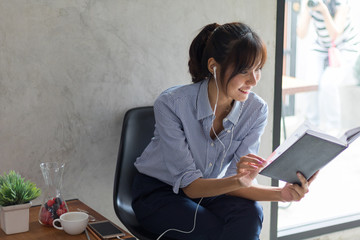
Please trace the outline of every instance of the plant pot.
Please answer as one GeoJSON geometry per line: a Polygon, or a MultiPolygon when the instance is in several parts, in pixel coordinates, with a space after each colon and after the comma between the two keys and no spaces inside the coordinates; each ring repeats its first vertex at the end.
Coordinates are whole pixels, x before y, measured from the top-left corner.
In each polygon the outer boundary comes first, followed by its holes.
{"type": "Polygon", "coordinates": [[[5,207],[1,206],[0,209],[0,219],[1,229],[7,234],[12,234],[29,231],[29,209],[31,206],[31,202],[29,203],[16,205],[6,206],[5,207]]]}

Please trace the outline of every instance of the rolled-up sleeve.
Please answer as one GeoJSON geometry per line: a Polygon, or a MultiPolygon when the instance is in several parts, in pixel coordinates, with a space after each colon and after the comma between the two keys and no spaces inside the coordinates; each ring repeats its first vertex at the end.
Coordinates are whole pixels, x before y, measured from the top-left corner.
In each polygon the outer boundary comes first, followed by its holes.
{"type": "Polygon", "coordinates": [[[263,104],[258,110],[254,112],[251,117],[251,121],[248,121],[249,125],[249,129],[250,129],[240,145],[236,151],[235,150],[234,156],[224,176],[234,176],[237,172],[236,163],[241,159],[239,158],[250,153],[257,154],[259,149],[260,143],[260,138],[264,131],[266,124],[267,124],[268,108],[267,104],[263,104]]]}
{"type": "Polygon", "coordinates": [[[157,129],[162,153],[161,156],[163,158],[161,162],[165,165],[172,178],[173,191],[178,194],[179,188],[185,187],[195,180],[203,176],[200,170],[196,168],[195,162],[189,148],[183,128],[182,123],[178,116],[176,114],[176,107],[170,95],[166,94],[159,97],[154,104],[154,109],[156,124],[156,129],[157,129]]]}

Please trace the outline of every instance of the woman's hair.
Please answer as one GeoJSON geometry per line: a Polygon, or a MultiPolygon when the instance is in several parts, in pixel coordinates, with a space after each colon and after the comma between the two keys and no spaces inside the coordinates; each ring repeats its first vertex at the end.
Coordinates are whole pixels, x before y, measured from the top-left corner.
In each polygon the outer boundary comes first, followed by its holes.
{"type": "Polygon", "coordinates": [[[266,47],[264,43],[256,33],[248,26],[242,23],[234,22],[221,25],[215,23],[205,26],[195,38],[191,44],[189,52],[190,58],[188,64],[190,73],[192,77],[192,81],[195,83],[206,79],[210,79],[212,75],[208,68],[208,59],[213,58],[221,67],[220,76],[224,85],[224,82],[228,83],[234,76],[243,71],[253,67],[259,63],[259,68],[262,68],[265,63],[267,55],[266,47]],[[233,70],[229,78],[225,81],[224,77],[225,73],[230,66],[233,70]]]}

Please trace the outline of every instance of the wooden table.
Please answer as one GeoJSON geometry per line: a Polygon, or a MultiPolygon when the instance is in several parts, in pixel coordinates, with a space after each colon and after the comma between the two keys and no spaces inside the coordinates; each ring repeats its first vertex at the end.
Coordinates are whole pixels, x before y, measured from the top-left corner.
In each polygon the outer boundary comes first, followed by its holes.
{"type": "Polygon", "coordinates": [[[318,90],[318,85],[316,84],[309,83],[303,80],[298,79],[293,77],[287,76],[284,75],[282,79],[282,94],[283,98],[287,96],[288,95],[294,95],[294,94],[307,92],[316,91],[318,90]]]}
{"type": "MultiPolygon", "coordinates": [[[[85,233],[78,235],[67,235],[64,231],[55,229],[56,228],[41,225],[38,221],[38,217],[40,206],[34,206],[30,208],[30,220],[29,231],[27,232],[9,235],[6,235],[0,228],[0,239],[3,240],[87,240],[85,233]]],[[[106,220],[106,218],[79,200],[70,200],[66,202],[70,211],[77,211],[80,209],[87,211],[91,215],[95,217],[96,221],[106,220]]],[[[129,233],[123,230],[126,234],[124,239],[133,237],[129,233]]],[[[93,240],[97,239],[89,232],[90,239],[93,240]]]]}
{"type": "MultiPolygon", "coordinates": [[[[282,108],[284,108],[284,107],[287,102],[287,96],[292,95],[294,95],[300,93],[304,93],[309,92],[318,91],[318,84],[310,83],[300,79],[293,77],[283,75],[282,78],[282,108]]],[[[282,119],[283,129],[284,139],[288,138],[287,137],[286,130],[285,117],[284,110],[282,109],[281,117],[282,119]]]]}

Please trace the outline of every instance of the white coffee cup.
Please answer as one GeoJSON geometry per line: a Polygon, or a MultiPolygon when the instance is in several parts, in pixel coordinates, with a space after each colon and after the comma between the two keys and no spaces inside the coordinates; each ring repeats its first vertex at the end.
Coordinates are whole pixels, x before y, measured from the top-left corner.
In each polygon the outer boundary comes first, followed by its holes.
{"type": "Polygon", "coordinates": [[[83,212],[69,212],[61,215],[60,218],[56,219],[53,221],[53,225],[56,229],[63,230],[67,233],[71,235],[76,235],[82,233],[86,228],[88,221],[88,216],[89,215],[83,212]],[[61,227],[56,226],[55,223],[60,221],[61,227]]]}

